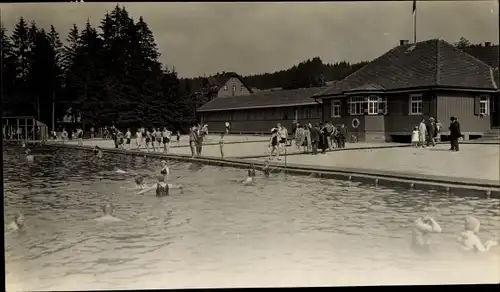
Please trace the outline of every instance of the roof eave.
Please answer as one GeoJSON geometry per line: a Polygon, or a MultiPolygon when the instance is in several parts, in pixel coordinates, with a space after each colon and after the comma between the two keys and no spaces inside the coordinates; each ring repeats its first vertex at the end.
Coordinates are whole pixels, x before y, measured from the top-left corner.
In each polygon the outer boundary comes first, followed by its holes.
{"type": "Polygon", "coordinates": [[[198,111],[196,112],[209,112],[222,111],[241,110],[254,109],[271,108],[286,107],[303,106],[321,104],[321,102],[316,102],[313,101],[309,102],[300,103],[282,104],[271,105],[259,106],[251,106],[245,107],[225,108],[205,109],[200,108],[196,110],[198,111]]]}

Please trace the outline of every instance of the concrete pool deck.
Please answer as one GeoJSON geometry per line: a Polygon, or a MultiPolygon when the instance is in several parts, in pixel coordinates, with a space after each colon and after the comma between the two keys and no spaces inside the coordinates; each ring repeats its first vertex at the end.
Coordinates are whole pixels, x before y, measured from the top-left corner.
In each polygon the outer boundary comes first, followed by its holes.
{"type": "MultiPolygon", "coordinates": [[[[439,145],[434,148],[418,149],[407,147],[378,148],[373,145],[371,149],[350,149],[350,151],[340,150],[324,154],[313,155],[307,154],[288,155],[286,163],[271,161],[271,169],[297,175],[312,175],[318,177],[356,181],[379,185],[393,186],[397,185],[412,189],[436,189],[456,194],[461,193],[485,197],[500,197],[500,184],[498,178],[499,149],[493,145],[462,145],[459,153],[447,151],[447,145],[439,145]]],[[[167,155],[160,152],[151,152],[131,150],[115,149],[112,141],[85,140],[82,147],[78,147],[74,141],[64,143],[49,143],[52,147],[75,148],[86,150],[91,150],[94,145],[99,145],[105,152],[128,155],[143,155],[180,161],[220,166],[240,168],[247,168],[253,166],[258,169],[262,169],[266,163],[266,158],[243,159],[236,157],[229,158],[222,160],[214,155],[191,158],[189,148],[181,146],[173,149],[183,149],[184,151],[173,151],[167,155]]],[[[262,149],[268,149],[260,144],[268,142],[258,141],[263,137],[254,137],[250,138],[234,136],[234,141],[227,139],[227,146],[233,145],[241,154],[248,150],[256,152],[260,149],[260,154],[263,155],[262,149]]],[[[211,155],[210,146],[206,146],[203,152],[211,155]]],[[[212,147],[216,149],[218,155],[218,144],[212,147]]]]}

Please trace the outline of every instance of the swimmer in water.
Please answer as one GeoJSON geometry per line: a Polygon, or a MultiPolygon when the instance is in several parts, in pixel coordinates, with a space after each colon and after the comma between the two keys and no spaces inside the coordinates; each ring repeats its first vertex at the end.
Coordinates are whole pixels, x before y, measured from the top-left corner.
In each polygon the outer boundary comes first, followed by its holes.
{"type": "Polygon", "coordinates": [[[14,219],[8,226],[7,228],[9,232],[14,232],[19,230],[23,230],[23,229],[25,225],[25,217],[21,214],[17,214],[14,219]]]}
{"type": "Polygon", "coordinates": [[[498,242],[494,240],[488,240],[483,244],[477,235],[479,231],[480,227],[480,221],[476,218],[468,215],[465,219],[465,231],[463,231],[457,239],[461,246],[464,251],[485,252],[489,251],[492,247],[498,245],[498,242]]]}
{"type": "Polygon", "coordinates": [[[169,196],[169,190],[172,189],[180,189],[182,193],[183,189],[183,186],[181,185],[177,185],[169,184],[165,182],[165,178],[164,176],[160,176],[159,175],[158,180],[156,187],[156,196],[159,197],[169,196]]]}
{"type": "Polygon", "coordinates": [[[122,220],[113,216],[112,215],[114,211],[114,207],[111,203],[107,202],[102,207],[104,215],[98,218],[95,218],[94,220],[102,222],[115,222],[122,221],[122,220]]]}
{"type": "Polygon", "coordinates": [[[270,166],[269,164],[269,160],[264,167],[262,171],[263,171],[265,177],[269,177],[269,176],[271,172],[270,166]]]}
{"type": "Polygon", "coordinates": [[[96,145],[93,150],[94,155],[98,157],[98,158],[102,158],[102,151],[100,147],[96,145]]]}
{"type": "Polygon", "coordinates": [[[162,167],[161,172],[160,170],[161,175],[165,176],[169,176],[170,174],[170,170],[168,166],[167,167],[167,162],[164,160],[161,161],[162,167]]]}
{"type": "Polygon", "coordinates": [[[31,150],[29,148],[25,148],[24,153],[26,154],[26,158],[29,162],[33,162],[34,161],[34,157],[35,156],[31,155],[31,150]]]}
{"type": "Polygon", "coordinates": [[[245,185],[253,185],[255,182],[255,178],[254,180],[255,174],[255,170],[254,170],[250,168],[247,171],[247,175],[246,179],[242,182],[244,186],[245,185]]]}
{"type": "Polygon", "coordinates": [[[430,216],[426,215],[415,220],[413,224],[412,245],[413,250],[422,253],[426,253],[430,252],[430,233],[441,233],[442,230],[438,223],[430,216]]]}

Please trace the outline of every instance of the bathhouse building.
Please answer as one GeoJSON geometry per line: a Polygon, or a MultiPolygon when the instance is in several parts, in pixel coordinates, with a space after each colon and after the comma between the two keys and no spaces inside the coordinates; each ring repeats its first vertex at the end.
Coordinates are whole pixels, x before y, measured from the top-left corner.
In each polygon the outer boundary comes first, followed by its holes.
{"type": "Polygon", "coordinates": [[[466,139],[485,135],[500,124],[499,92],[498,57],[489,64],[470,54],[462,51],[442,40],[434,39],[413,44],[403,41],[397,46],[342,80],[322,91],[313,95],[311,99],[322,102],[323,120],[331,120],[336,124],[345,124],[351,134],[357,135],[359,141],[391,141],[404,140],[410,136],[413,128],[424,118],[433,117],[441,122],[444,127],[442,134],[447,136],[450,117],[457,117],[461,124],[461,129],[466,139]]]}
{"type": "Polygon", "coordinates": [[[220,132],[225,131],[225,122],[231,123],[231,132],[236,133],[269,133],[270,129],[276,126],[277,123],[281,123],[291,131],[294,121],[298,121],[302,123],[313,123],[320,122],[323,108],[320,100],[311,99],[311,96],[325,90],[326,86],[321,88],[306,88],[291,90],[284,90],[280,89],[270,90],[264,90],[245,95],[233,96],[218,96],[199,108],[197,112],[202,122],[209,124],[210,132],[220,132]]]}

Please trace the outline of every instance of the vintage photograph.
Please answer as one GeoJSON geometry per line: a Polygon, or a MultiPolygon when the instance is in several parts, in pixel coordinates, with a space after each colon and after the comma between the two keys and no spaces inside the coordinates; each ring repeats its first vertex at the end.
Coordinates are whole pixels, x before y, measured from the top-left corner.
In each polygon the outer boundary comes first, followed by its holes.
{"type": "Polygon", "coordinates": [[[500,190],[499,1],[213,2],[134,2],[0,3],[1,184],[4,204],[5,291],[60,291],[206,288],[496,284],[500,283],[500,190]]]}

